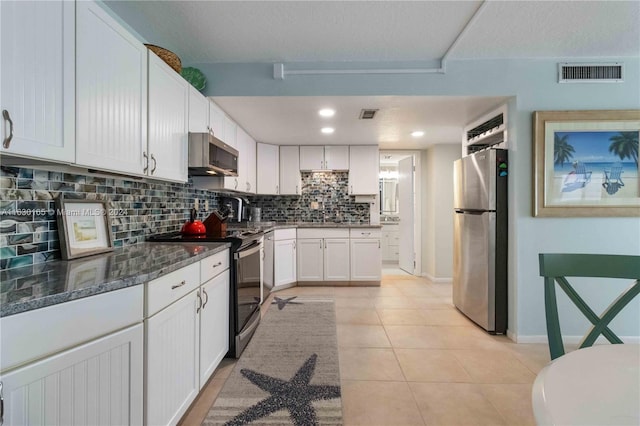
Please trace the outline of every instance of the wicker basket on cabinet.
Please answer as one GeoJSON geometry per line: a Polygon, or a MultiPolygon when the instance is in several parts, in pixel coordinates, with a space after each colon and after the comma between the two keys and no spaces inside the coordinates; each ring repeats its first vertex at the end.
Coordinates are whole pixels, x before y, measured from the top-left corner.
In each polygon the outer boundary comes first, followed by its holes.
{"type": "Polygon", "coordinates": [[[152,51],[157,55],[166,63],[178,73],[181,73],[182,67],[180,58],[174,53],[162,47],[150,44],[145,44],[146,47],[152,51]]]}

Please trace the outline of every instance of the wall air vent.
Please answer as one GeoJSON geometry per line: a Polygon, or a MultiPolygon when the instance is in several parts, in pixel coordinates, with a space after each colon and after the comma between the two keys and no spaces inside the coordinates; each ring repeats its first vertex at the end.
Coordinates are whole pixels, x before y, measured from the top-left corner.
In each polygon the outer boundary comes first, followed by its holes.
{"type": "Polygon", "coordinates": [[[366,119],[368,120],[373,119],[378,111],[378,109],[362,109],[360,113],[359,119],[366,119]]]}
{"type": "Polygon", "coordinates": [[[487,113],[465,127],[462,137],[463,147],[463,156],[482,150],[490,148],[500,148],[507,149],[507,106],[503,105],[487,113]]]}
{"type": "Polygon", "coordinates": [[[608,82],[623,82],[623,63],[559,63],[558,83],[565,83],[608,82]]]}

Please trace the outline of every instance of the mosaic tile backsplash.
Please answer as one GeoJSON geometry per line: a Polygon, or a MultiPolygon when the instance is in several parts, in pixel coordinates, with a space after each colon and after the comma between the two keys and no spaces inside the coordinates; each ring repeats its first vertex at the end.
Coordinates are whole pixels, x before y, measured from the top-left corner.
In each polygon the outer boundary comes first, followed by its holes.
{"type": "MultiPolygon", "coordinates": [[[[60,259],[59,241],[55,212],[54,199],[62,193],[65,199],[84,199],[105,200],[109,202],[112,229],[115,247],[143,242],[146,237],[154,234],[178,231],[189,216],[189,210],[197,198],[200,203],[199,219],[203,219],[207,214],[204,201],[208,199],[210,210],[217,208],[221,193],[196,189],[190,183],[184,184],[153,181],[140,181],[26,168],[4,167],[0,168],[0,269],[7,269],[60,259]]],[[[355,198],[347,194],[348,173],[302,173],[302,196],[251,196],[252,206],[262,207],[262,221],[348,222],[357,223],[369,223],[369,204],[355,203],[355,198]]]]}
{"type": "Polygon", "coordinates": [[[348,172],[302,172],[302,191],[300,196],[255,196],[249,197],[252,207],[261,207],[261,221],[289,222],[328,222],[339,223],[343,222],[360,223],[369,223],[370,204],[364,203],[356,203],[354,196],[348,195],[348,172]]]}
{"type": "Polygon", "coordinates": [[[218,193],[195,189],[189,184],[141,181],[22,168],[0,167],[0,270],[40,263],[60,258],[59,242],[55,212],[54,199],[62,193],[65,199],[84,199],[105,200],[109,202],[112,229],[115,246],[130,245],[145,241],[146,236],[159,233],[178,231],[189,216],[189,210],[198,198],[201,208],[200,219],[204,216],[204,201],[209,200],[210,210],[218,206],[218,193]]]}

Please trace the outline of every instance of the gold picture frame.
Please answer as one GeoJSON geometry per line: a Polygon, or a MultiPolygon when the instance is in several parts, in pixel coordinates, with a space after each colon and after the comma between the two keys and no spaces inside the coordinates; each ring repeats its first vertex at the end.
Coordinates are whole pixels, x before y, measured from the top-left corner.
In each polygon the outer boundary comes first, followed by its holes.
{"type": "Polygon", "coordinates": [[[59,196],[56,200],[56,213],[61,255],[62,259],[69,260],[106,252],[113,250],[113,241],[107,201],[66,199],[59,196]]]}
{"type": "Polygon", "coordinates": [[[533,116],[534,162],[534,185],[533,216],[540,217],[629,217],[640,216],[640,171],[638,167],[638,137],[640,133],[640,110],[593,110],[589,111],[535,111],[533,116]]]}

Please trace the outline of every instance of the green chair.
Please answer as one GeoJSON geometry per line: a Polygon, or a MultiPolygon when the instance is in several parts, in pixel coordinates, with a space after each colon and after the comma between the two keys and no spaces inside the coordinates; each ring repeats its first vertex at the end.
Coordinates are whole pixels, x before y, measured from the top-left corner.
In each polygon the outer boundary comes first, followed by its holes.
{"type": "Polygon", "coordinates": [[[624,255],[582,254],[539,254],[540,275],[544,278],[545,306],[547,330],[551,359],[557,358],[565,354],[559,322],[555,288],[555,282],[562,288],[569,298],[593,325],[580,344],[578,348],[591,347],[601,333],[610,342],[615,344],[623,343],[620,339],[608,326],[612,319],[635,297],[640,293],[640,256],[624,255]],[[569,283],[566,277],[588,277],[634,279],[634,283],[624,292],[599,316],[590,308],[569,283]]]}

